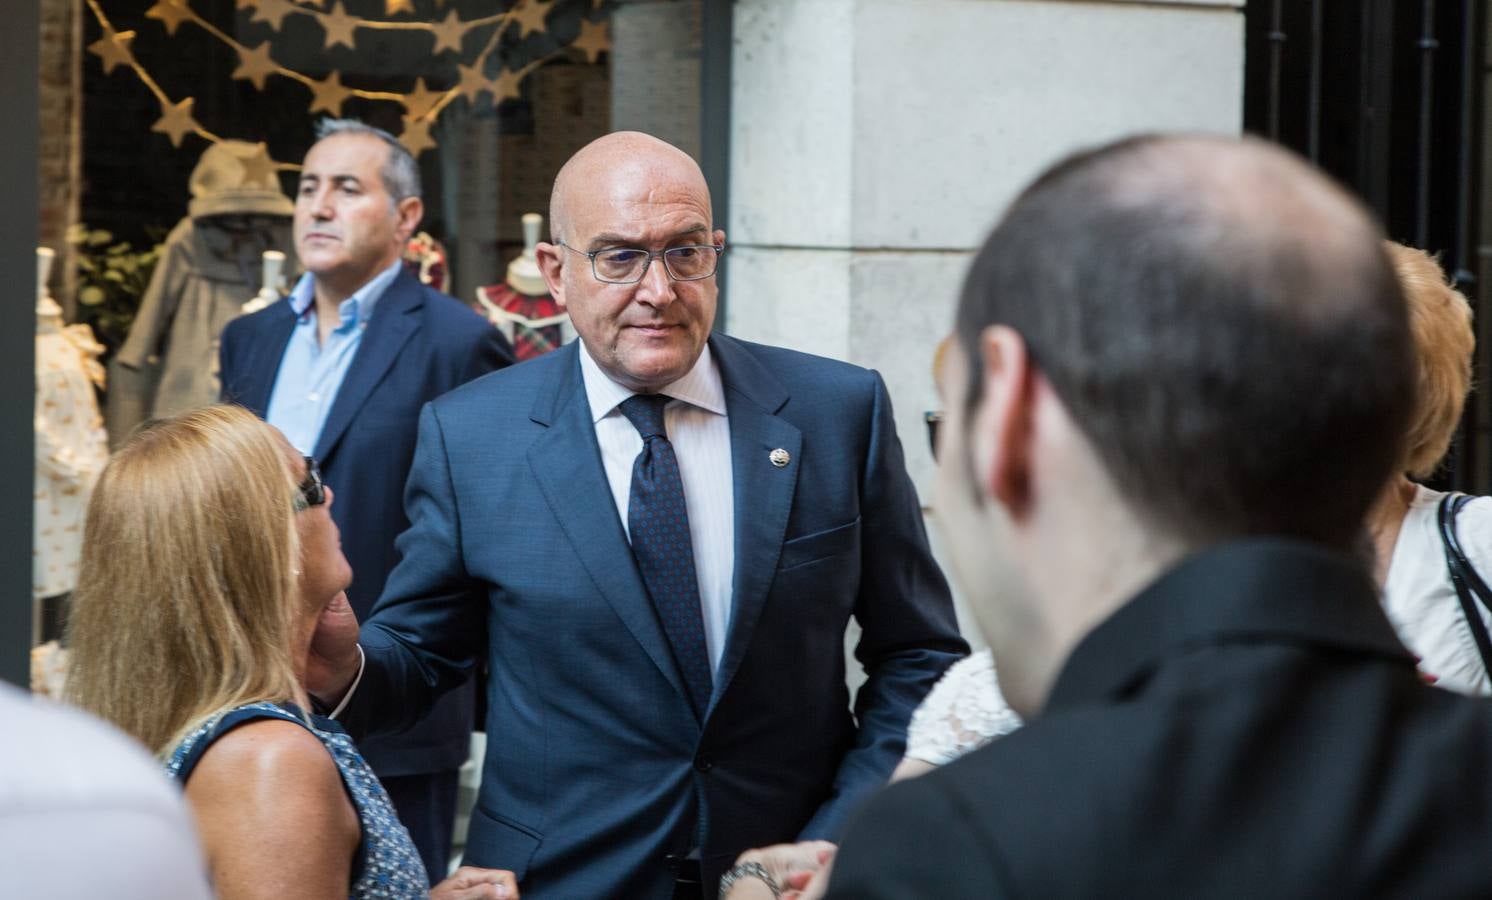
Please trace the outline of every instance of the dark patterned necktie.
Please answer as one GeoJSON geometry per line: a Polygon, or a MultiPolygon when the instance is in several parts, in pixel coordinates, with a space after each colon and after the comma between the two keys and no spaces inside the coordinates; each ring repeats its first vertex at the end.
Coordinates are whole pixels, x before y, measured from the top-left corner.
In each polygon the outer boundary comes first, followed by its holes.
{"type": "Polygon", "coordinates": [[[666,435],[663,412],[669,397],[656,394],[636,395],[620,404],[620,409],[642,436],[645,445],[634,462],[628,512],[628,529],[633,553],[683,676],[696,714],[702,721],[712,690],[712,674],[706,643],[685,497],[675,452],[666,435]]]}

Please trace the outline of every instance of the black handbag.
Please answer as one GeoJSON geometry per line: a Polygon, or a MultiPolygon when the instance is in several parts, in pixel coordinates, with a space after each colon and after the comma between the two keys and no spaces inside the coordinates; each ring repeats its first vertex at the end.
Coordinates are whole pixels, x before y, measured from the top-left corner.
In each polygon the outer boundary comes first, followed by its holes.
{"type": "Polygon", "coordinates": [[[1472,498],[1466,494],[1448,493],[1438,505],[1438,524],[1446,556],[1448,570],[1462,609],[1475,641],[1485,669],[1492,674],[1492,639],[1477,607],[1478,602],[1492,612],[1492,591],[1472,566],[1461,548],[1456,529],[1456,515],[1472,498]]]}

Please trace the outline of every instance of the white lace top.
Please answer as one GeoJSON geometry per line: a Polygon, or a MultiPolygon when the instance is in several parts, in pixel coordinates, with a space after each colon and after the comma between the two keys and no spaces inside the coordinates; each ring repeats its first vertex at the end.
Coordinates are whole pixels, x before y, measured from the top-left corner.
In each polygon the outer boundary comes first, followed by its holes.
{"type": "Polygon", "coordinates": [[[1001,692],[991,652],[986,649],[961,660],[950,667],[913,714],[909,727],[906,756],[936,765],[943,765],[1021,726],[1023,721],[1007,704],[1001,692]]]}

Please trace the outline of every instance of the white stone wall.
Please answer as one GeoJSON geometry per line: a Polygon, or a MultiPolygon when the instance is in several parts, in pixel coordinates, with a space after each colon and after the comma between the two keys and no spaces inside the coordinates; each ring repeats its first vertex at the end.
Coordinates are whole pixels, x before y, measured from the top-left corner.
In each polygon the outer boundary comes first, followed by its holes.
{"type": "Polygon", "coordinates": [[[1005,205],[1034,174],[1069,151],[1122,135],[1155,129],[1237,133],[1241,124],[1243,53],[1241,2],[1082,2],[1047,0],[736,0],[735,23],[727,331],[744,338],[789,346],[877,368],[889,384],[908,461],[924,501],[930,498],[932,463],[921,414],[938,406],[929,373],[933,347],[947,330],[964,266],[1005,205]]]}

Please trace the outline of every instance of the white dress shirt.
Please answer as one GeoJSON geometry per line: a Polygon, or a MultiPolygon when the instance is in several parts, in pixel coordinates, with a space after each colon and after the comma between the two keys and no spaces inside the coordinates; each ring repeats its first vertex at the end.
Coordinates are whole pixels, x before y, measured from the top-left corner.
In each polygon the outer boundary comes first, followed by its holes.
{"type": "MultiPolygon", "coordinates": [[[[1399,531],[1384,586],[1382,604],[1401,640],[1420,660],[1420,669],[1436,678],[1436,686],[1472,695],[1492,695],[1492,685],[1449,576],[1437,515],[1438,505],[1444,494],[1419,485],[1399,531]]],[[[1458,538],[1469,562],[1484,581],[1492,581],[1492,498],[1477,497],[1461,510],[1456,522],[1458,538]]],[[[1492,617],[1478,602],[1477,610],[1485,623],[1492,627],[1492,617]]]]}
{"type": "MultiPolygon", "coordinates": [[[[678,461],[685,498],[708,652],[713,671],[718,671],[732,612],[734,561],[734,500],[729,423],[720,374],[707,344],[692,369],[678,380],[657,391],[674,399],[664,409],[664,425],[678,461]]],[[[581,370],[604,466],[623,529],[627,531],[632,469],[644,445],[640,434],[617,407],[636,393],[612,380],[597,364],[581,340],[580,352],[581,370]]]]}

